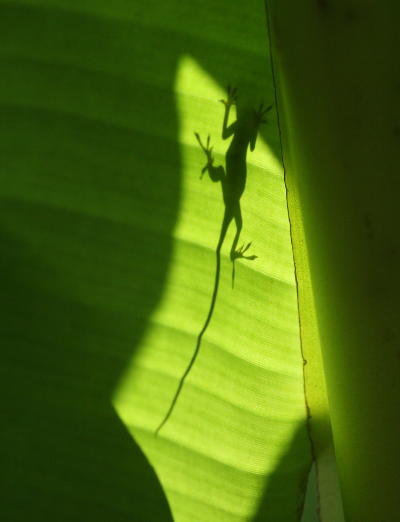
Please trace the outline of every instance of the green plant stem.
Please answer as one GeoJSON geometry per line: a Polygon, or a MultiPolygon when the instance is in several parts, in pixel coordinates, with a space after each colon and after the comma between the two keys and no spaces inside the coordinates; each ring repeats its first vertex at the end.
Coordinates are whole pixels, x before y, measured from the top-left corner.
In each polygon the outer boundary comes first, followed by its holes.
{"type": "Polygon", "coordinates": [[[399,349],[400,243],[398,211],[399,176],[398,155],[400,140],[400,71],[399,62],[400,34],[398,30],[400,4],[394,0],[323,0],[292,2],[288,0],[266,0],[269,16],[289,205],[297,271],[303,259],[296,258],[296,231],[304,225],[306,248],[310,264],[311,284],[313,290],[346,520],[350,522],[394,522],[399,516],[400,425],[398,419],[400,408],[400,353],[399,349]]]}

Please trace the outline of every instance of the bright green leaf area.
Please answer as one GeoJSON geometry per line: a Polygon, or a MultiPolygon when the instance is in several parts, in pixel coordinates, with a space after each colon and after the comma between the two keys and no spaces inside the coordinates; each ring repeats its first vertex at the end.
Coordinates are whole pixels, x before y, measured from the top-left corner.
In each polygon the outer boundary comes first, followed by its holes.
{"type": "Polygon", "coordinates": [[[222,521],[267,520],[272,522],[299,520],[311,458],[307,429],[294,271],[275,109],[261,130],[254,152],[247,152],[247,186],[241,201],[243,225],[239,244],[252,242],[249,253],[259,256],[254,260],[237,260],[234,289],[229,254],[235,229],[232,222],[222,248],[220,281],[215,308],[196,361],[171,416],[156,438],[154,432],[166,413],[182,375],[190,359],[210,307],[215,277],[215,252],[224,213],[221,185],[200,174],[206,159],[193,133],[198,132],[204,141],[210,133],[216,165],[224,165],[229,141],[222,141],[221,133],[227,84],[238,86],[239,98],[255,108],[275,100],[269,63],[263,2],[177,2],[87,0],[83,2],[47,1],[1,3],[0,75],[8,80],[0,87],[1,163],[2,318],[3,356],[1,383],[7,423],[1,439],[1,461],[6,484],[2,489],[2,520],[19,521],[222,521]]]}

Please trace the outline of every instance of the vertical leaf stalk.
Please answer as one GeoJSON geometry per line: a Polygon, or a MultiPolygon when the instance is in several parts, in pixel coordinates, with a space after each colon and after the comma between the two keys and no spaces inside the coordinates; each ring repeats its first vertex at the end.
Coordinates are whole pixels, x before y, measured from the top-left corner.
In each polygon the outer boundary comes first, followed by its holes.
{"type": "Polygon", "coordinates": [[[400,5],[396,0],[266,0],[269,18],[289,205],[297,270],[302,270],[298,231],[303,227],[323,358],[338,467],[344,503],[345,517],[348,522],[390,522],[398,520],[400,509],[399,483],[400,477],[400,335],[399,331],[400,303],[399,169],[397,160],[400,147],[400,33],[398,29],[400,5]]]}

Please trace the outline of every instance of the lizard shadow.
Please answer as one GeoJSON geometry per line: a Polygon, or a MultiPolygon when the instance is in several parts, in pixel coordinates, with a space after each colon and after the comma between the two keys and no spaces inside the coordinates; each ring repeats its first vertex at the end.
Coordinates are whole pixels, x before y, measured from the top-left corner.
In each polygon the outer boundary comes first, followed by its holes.
{"type": "Polygon", "coordinates": [[[225,156],[225,167],[221,165],[215,166],[210,143],[210,135],[208,135],[206,144],[203,143],[199,134],[195,131],[195,136],[201,148],[205,153],[207,161],[201,172],[201,179],[207,171],[212,182],[221,184],[223,200],[225,208],[218,241],[215,252],[216,258],[215,278],[209,310],[204,323],[197,337],[196,345],[191,359],[180,380],[177,389],[167,412],[155,433],[157,435],[170,417],[173,411],[183,387],[185,381],[192,368],[199,353],[203,337],[211,321],[217,299],[220,278],[221,264],[221,250],[230,224],[235,221],[236,230],[230,250],[230,259],[232,263],[232,288],[234,287],[235,271],[235,259],[255,260],[258,256],[246,254],[252,243],[243,244],[239,249],[237,246],[243,226],[243,221],[240,200],[245,190],[247,174],[247,150],[254,151],[260,125],[266,122],[265,117],[273,105],[264,108],[263,104],[256,110],[245,104],[238,104],[237,89],[228,86],[228,95],[226,100],[219,100],[224,106],[224,114],[222,128],[222,137],[224,141],[232,137],[225,156]],[[229,123],[230,112],[233,105],[236,105],[236,119],[233,123],[229,123]]]}

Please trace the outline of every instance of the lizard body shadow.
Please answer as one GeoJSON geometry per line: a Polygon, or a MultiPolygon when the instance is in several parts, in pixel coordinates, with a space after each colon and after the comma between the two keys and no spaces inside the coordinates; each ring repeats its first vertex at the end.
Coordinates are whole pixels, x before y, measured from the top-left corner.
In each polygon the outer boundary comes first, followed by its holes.
{"type": "Polygon", "coordinates": [[[207,170],[211,181],[221,183],[223,199],[225,208],[216,250],[216,264],[214,286],[208,314],[197,338],[196,346],[191,359],[182,376],[168,410],[155,432],[156,437],[171,416],[183,387],[184,383],[194,364],[200,350],[202,339],[210,323],[215,307],[219,286],[221,262],[221,250],[229,227],[232,221],[235,221],[236,231],[230,250],[230,258],[232,262],[232,287],[234,286],[235,270],[235,259],[241,259],[252,260],[256,259],[257,255],[244,255],[252,244],[243,245],[237,250],[237,246],[243,225],[240,201],[245,189],[247,174],[247,152],[249,147],[252,152],[255,148],[259,126],[267,121],[264,118],[273,105],[264,108],[262,103],[257,111],[247,108],[242,108],[236,104],[237,97],[235,88],[228,87],[228,95],[227,100],[220,100],[225,106],[221,137],[225,140],[233,137],[225,155],[225,168],[221,165],[215,167],[209,135],[204,145],[198,133],[194,134],[207,159],[207,164],[202,168],[201,179],[207,170]],[[232,105],[236,105],[237,109],[236,121],[229,125],[229,116],[232,105]]]}

